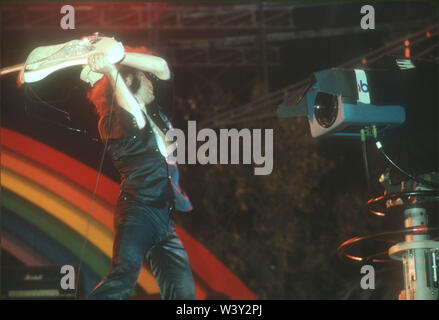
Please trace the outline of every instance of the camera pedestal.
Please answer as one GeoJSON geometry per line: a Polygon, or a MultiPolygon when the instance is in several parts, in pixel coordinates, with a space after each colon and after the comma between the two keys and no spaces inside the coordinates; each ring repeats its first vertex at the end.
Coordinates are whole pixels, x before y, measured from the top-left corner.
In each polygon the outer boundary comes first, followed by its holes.
{"type": "MultiPolygon", "coordinates": [[[[404,181],[396,185],[392,185],[388,176],[382,174],[380,181],[386,190],[383,196],[369,200],[366,205],[366,210],[383,217],[389,214],[398,214],[403,216],[404,222],[404,229],[390,231],[349,239],[339,246],[338,251],[340,257],[351,262],[373,262],[378,263],[397,261],[403,263],[404,288],[397,297],[401,300],[437,300],[439,296],[439,242],[437,221],[436,219],[438,214],[436,205],[439,204],[439,191],[412,181],[404,181]],[[400,241],[402,235],[404,241],[400,241]],[[378,244],[384,244],[381,248],[378,244]]],[[[423,176],[424,180],[439,181],[437,172],[423,176]]]]}

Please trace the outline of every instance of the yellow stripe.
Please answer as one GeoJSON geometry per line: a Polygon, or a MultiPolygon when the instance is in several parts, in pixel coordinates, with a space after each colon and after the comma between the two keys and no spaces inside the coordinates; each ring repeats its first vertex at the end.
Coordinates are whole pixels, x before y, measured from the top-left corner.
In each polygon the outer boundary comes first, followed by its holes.
{"type": "MultiPolygon", "coordinates": [[[[1,173],[1,184],[8,189],[25,199],[33,203],[47,212],[62,222],[68,225],[74,230],[85,237],[88,221],[88,216],[83,212],[75,207],[34,183],[7,169],[2,168],[1,173]]],[[[113,235],[110,231],[90,217],[90,221],[88,235],[88,240],[106,255],[111,258],[112,252],[113,235]]],[[[140,286],[147,292],[151,294],[159,292],[157,284],[151,273],[143,267],[138,281],[140,286]]]]}
{"type": "MultiPolygon", "coordinates": [[[[46,168],[37,165],[29,159],[20,156],[4,148],[1,155],[1,167],[6,168],[18,174],[29,182],[42,186],[45,190],[66,201],[76,208],[89,215],[92,193],[84,189],[65,177],[54,173],[46,168]]],[[[114,207],[100,198],[95,196],[92,208],[92,216],[96,221],[110,230],[113,231],[112,225],[113,221],[113,213],[114,207]]]]}

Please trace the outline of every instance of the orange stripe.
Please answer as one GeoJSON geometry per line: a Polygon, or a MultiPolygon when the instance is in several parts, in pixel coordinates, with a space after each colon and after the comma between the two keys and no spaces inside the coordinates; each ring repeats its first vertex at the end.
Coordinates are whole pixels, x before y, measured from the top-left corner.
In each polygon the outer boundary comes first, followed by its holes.
{"type": "Polygon", "coordinates": [[[1,158],[1,166],[7,168],[16,172],[37,184],[42,186],[58,196],[69,202],[82,211],[90,215],[90,208],[91,208],[91,216],[110,230],[114,232],[113,219],[114,206],[109,205],[108,203],[97,197],[91,206],[92,193],[80,187],[56,173],[49,170],[5,148],[3,148],[1,158]]]}

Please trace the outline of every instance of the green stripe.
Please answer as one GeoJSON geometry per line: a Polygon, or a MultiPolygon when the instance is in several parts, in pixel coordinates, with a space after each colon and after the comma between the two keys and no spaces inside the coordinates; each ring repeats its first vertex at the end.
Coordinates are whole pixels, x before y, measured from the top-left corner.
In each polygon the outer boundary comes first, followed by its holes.
{"type": "Polygon", "coordinates": [[[105,276],[109,270],[110,260],[105,254],[90,242],[87,243],[81,255],[82,246],[83,248],[84,238],[78,233],[40,208],[9,190],[2,188],[1,197],[2,205],[12,211],[18,216],[34,226],[63,246],[101,277],[105,276]]]}

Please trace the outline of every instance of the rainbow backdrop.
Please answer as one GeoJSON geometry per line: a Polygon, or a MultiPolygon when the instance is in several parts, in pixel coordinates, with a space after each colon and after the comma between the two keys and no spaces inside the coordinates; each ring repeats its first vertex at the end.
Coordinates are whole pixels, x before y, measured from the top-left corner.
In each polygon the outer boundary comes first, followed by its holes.
{"type": "MultiPolygon", "coordinates": [[[[114,231],[113,226],[113,213],[119,191],[119,185],[104,175],[100,179],[95,201],[91,203],[92,193],[97,176],[97,171],[70,157],[42,143],[6,128],[1,128],[1,141],[2,229],[1,246],[8,252],[28,266],[39,266],[47,264],[79,264],[79,259],[83,261],[83,270],[86,291],[92,289],[109,270],[114,231]],[[82,249],[88,226],[88,244],[82,249]]],[[[210,292],[221,292],[226,294],[232,299],[257,299],[255,295],[233,274],[204,247],[182,228],[177,225],[177,231],[188,253],[196,284],[196,299],[205,299],[210,292]]],[[[157,284],[149,269],[143,267],[137,285],[150,295],[160,293],[157,284]]]]}

